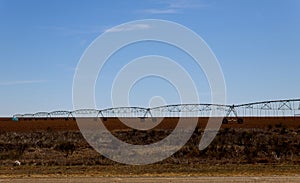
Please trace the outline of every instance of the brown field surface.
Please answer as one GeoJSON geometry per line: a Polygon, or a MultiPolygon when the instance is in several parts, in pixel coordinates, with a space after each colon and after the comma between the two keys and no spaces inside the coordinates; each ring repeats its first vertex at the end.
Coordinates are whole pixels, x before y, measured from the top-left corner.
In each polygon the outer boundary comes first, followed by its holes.
{"type": "MultiPolygon", "coordinates": [[[[21,118],[18,122],[14,122],[11,118],[0,118],[0,131],[8,131],[25,132],[45,130],[64,131],[75,131],[79,130],[75,118],[21,118]]],[[[244,117],[243,120],[244,120],[243,124],[237,124],[236,118],[229,118],[229,124],[222,124],[222,128],[241,128],[245,129],[261,128],[268,128],[269,126],[273,126],[281,124],[288,128],[300,128],[300,117],[244,117]]],[[[116,118],[108,118],[103,122],[109,130],[114,130],[131,129],[122,123],[120,119],[116,118]]],[[[162,120],[163,121],[154,128],[156,129],[174,129],[178,122],[178,118],[172,117],[167,117],[162,120]]],[[[198,128],[205,128],[208,118],[198,118],[198,128]]],[[[151,118],[149,118],[144,121],[146,122],[151,122],[151,118]]]]}
{"type": "Polygon", "coordinates": [[[156,182],[165,183],[187,183],[185,182],[194,183],[198,182],[203,183],[236,183],[240,182],[251,183],[255,182],[274,183],[297,183],[300,181],[300,177],[288,176],[274,176],[262,177],[252,176],[230,177],[186,177],[182,176],[180,177],[116,177],[112,178],[102,177],[80,177],[58,178],[25,178],[19,179],[15,178],[11,179],[4,179],[0,180],[0,182],[13,182],[24,183],[31,182],[36,183],[34,182],[41,183],[50,183],[54,182],[58,183],[67,182],[76,182],[74,183],[80,182],[95,183],[99,182],[108,183],[115,183],[119,182],[126,183],[138,183],[142,182],[147,183],[158,183],[156,182]]]}

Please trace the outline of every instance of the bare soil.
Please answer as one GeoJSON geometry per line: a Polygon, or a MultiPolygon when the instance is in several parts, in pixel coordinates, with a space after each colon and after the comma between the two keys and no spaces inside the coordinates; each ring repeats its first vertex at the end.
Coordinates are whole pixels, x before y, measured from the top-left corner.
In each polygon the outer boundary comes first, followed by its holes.
{"type": "MultiPolygon", "coordinates": [[[[79,131],[75,118],[21,118],[16,122],[9,118],[0,118],[0,131],[28,132],[35,131],[47,130],[60,131],[79,131]]],[[[300,128],[300,117],[243,117],[243,124],[238,124],[236,118],[228,118],[229,124],[223,124],[221,128],[253,128],[266,128],[280,124],[282,124],[288,128],[300,128]]],[[[122,123],[122,118],[111,118],[113,117],[104,119],[101,118],[108,130],[114,130],[131,129],[131,128],[122,123]]],[[[163,121],[154,128],[156,129],[174,129],[178,122],[178,118],[174,117],[167,117],[162,120],[163,121]]],[[[198,118],[198,128],[203,128],[207,125],[208,118],[198,118]]],[[[151,121],[151,118],[148,118],[149,122],[151,121]]]]}
{"type": "Polygon", "coordinates": [[[113,178],[101,177],[79,177],[73,178],[75,177],[63,178],[25,178],[19,179],[15,178],[11,179],[4,179],[0,180],[0,182],[7,182],[28,183],[26,182],[49,183],[55,182],[57,183],[70,182],[74,183],[78,182],[99,183],[97,182],[110,183],[115,183],[119,182],[126,183],[138,183],[142,182],[147,183],[158,183],[156,182],[165,183],[187,183],[185,182],[193,183],[197,182],[208,183],[212,182],[213,183],[234,183],[239,182],[251,183],[255,182],[276,183],[297,183],[300,181],[300,177],[290,176],[274,176],[264,177],[250,176],[244,177],[246,176],[236,177],[220,177],[215,177],[137,177],[117,177],[113,178]]]}

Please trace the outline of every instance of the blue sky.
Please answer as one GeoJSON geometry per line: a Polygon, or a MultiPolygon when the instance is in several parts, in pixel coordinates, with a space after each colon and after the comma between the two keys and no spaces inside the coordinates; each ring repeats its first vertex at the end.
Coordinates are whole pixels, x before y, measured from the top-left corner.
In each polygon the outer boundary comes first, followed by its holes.
{"type": "MultiPolygon", "coordinates": [[[[67,1],[55,0],[51,1],[37,0],[0,0],[0,116],[7,116],[16,113],[27,113],[63,109],[72,110],[72,83],[76,66],[82,54],[92,41],[109,28],[125,22],[142,19],[160,19],[173,21],[182,24],[200,35],[214,52],[222,67],[227,87],[227,100],[229,104],[273,99],[300,98],[300,79],[299,75],[300,61],[300,0],[250,0],[246,1],[234,0],[224,0],[220,1],[212,0],[147,0],[141,1],[135,0],[87,1],[67,1]]],[[[107,78],[99,78],[96,89],[97,106],[101,108],[110,107],[109,87],[122,59],[129,60],[143,55],[154,54],[170,56],[185,66],[196,82],[202,102],[209,101],[209,89],[203,73],[195,70],[192,64],[188,64],[190,58],[184,54],[169,47],[155,43],[146,43],[142,45],[134,45],[123,52],[121,51],[112,58],[106,68],[107,78]]],[[[134,85],[130,98],[132,105],[148,106],[151,96],[164,96],[166,103],[176,103],[177,94],[172,86],[164,81],[154,78],[147,78],[134,85]]]]}

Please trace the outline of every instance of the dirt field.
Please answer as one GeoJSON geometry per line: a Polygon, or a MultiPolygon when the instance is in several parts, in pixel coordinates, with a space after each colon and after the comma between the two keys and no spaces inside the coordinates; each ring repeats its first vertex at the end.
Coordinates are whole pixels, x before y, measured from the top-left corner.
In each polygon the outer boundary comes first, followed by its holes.
{"type": "MultiPolygon", "coordinates": [[[[14,122],[11,118],[0,118],[0,131],[8,131],[25,132],[46,130],[63,131],[78,131],[78,127],[75,119],[71,118],[31,118],[33,119],[27,118],[21,118],[18,122],[14,122]]],[[[266,128],[280,124],[282,124],[288,128],[300,128],[300,117],[245,117],[243,124],[237,124],[236,119],[234,118],[229,118],[229,124],[223,124],[221,128],[266,128]]],[[[130,129],[129,127],[125,125],[117,118],[108,118],[103,122],[109,130],[130,129]]],[[[174,129],[177,124],[179,118],[172,118],[168,117],[163,119],[163,121],[154,129],[174,129]]],[[[208,118],[198,118],[198,128],[205,128],[208,118]]],[[[151,118],[148,118],[149,122],[151,122],[151,118]]]]}
{"type": "Polygon", "coordinates": [[[299,168],[299,166],[292,166],[284,165],[278,166],[256,165],[232,165],[230,166],[226,165],[216,166],[200,165],[192,168],[189,166],[181,167],[187,172],[175,173],[146,173],[139,170],[153,170],[159,168],[166,170],[178,167],[178,165],[150,165],[146,167],[134,167],[125,165],[116,167],[108,166],[92,166],[84,167],[80,166],[68,167],[22,167],[16,167],[8,169],[2,167],[1,170],[0,182],[17,182],[21,183],[26,182],[42,182],[46,183],[51,182],[105,182],[130,182],[134,183],[141,182],[149,183],[156,182],[168,183],[173,182],[173,183],[190,182],[190,183],[197,182],[227,182],[231,183],[240,182],[264,182],[277,183],[281,182],[286,183],[292,182],[292,183],[300,181],[299,168]],[[133,169],[133,173],[129,174],[125,169],[133,169]],[[6,171],[13,171],[17,175],[12,175],[6,171]],[[193,172],[193,170],[198,169],[197,173],[193,172]]]}
{"type": "Polygon", "coordinates": [[[112,178],[98,177],[88,177],[66,178],[35,178],[13,179],[0,179],[0,182],[10,182],[25,183],[30,182],[35,183],[50,183],[54,182],[59,183],[70,182],[75,183],[79,182],[96,183],[100,182],[107,183],[116,183],[120,182],[125,183],[138,183],[142,182],[147,183],[154,183],[158,182],[163,183],[187,183],[185,182],[193,183],[197,182],[204,183],[235,183],[239,182],[252,183],[256,182],[275,183],[296,183],[300,182],[300,177],[284,176],[262,177],[257,177],[251,176],[247,177],[242,177],[162,177],[141,177],[137,178],[119,177],[112,178]]]}

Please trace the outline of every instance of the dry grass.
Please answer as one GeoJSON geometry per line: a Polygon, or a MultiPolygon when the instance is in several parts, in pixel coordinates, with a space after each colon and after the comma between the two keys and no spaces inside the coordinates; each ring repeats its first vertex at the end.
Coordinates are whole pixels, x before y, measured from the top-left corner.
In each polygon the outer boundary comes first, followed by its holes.
{"type": "MultiPolygon", "coordinates": [[[[212,143],[203,151],[198,151],[198,145],[203,132],[200,128],[195,131],[192,137],[182,149],[167,159],[158,164],[179,164],[181,165],[188,164],[192,165],[197,164],[250,164],[258,163],[265,164],[300,164],[300,130],[296,129],[289,129],[281,126],[268,129],[228,129],[230,128],[221,129],[212,143]]],[[[17,132],[4,132],[0,133],[0,165],[9,165],[17,159],[24,165],[63,166],[90,165],[114,165],[117,164],[100,155],[85,141],[80,132],[44,131],[39,132],[25,133],[17,132]]],[[[168,135],[172,130],[161,130],[139,131],[134,130],[128,131],[112,131],[114,135],[122,140],[132,144],[147,144],[155,142],[168,135]]]]}
{"type": "Polygon", "coordinates": [[[238,165],[234,164],[222,165],[180,165],[182,166],[171,164],[156,164],[152,165],[135,166],[123,165],[109,165],[87,166],[21,166],[17,167],[1,166],[0,169],[0,178],[15,177],[64,177],[80,177],[84,176],[89,177],[93,176],[112,177],[118,176],[135,177],[145,177],[149,176],[154,177],[168,176],[172,177],[177,176],[276,176],[300,176],[300,165],[265,165],[259,164],[249,165],[238,165]]]}

